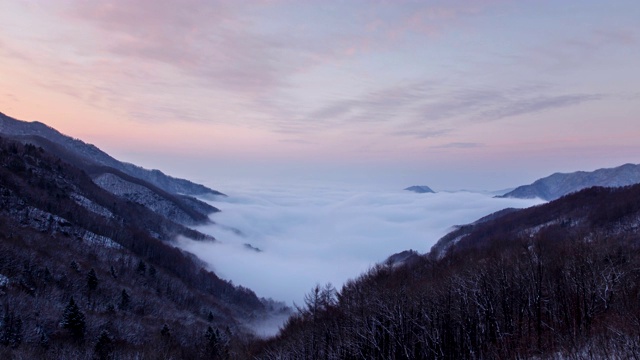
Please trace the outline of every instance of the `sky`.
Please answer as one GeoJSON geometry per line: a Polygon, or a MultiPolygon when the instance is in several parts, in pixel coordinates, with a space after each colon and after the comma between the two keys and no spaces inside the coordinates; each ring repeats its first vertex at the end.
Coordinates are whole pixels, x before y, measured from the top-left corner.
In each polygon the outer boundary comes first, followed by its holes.
{"type": "Polygon", "coordinates": [[[204,183],[218,189],[217,184],[245,178],[254,182],[303,181],[381,184],[392,189],[418,184],[440,189],[500,189],[524,184],[557,171],[591,170],[639,162],[640,154],[640,2],[633,0],[591,0],[305,1],[122,0],[110,1],[60,0],[43,1],[0,1],[0,112],[19,119],[42,121],[66,134],[94,144],[119,159],[204,183]]]}

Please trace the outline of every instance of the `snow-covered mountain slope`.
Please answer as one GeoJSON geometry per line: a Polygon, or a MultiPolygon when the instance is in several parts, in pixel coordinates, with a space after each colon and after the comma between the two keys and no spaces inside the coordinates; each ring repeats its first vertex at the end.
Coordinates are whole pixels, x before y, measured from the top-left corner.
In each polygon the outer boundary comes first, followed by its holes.
{"type": "Polygon", "coordinates": [[[540,198],[544,200],[553,200],[570,193],[593,186],[617,187],[630,185],[640,183],[640,165],[630,164],[626,164],[618,167],[598,169],[592,172],[587,172],[581,171],[570,173],[556,173],[544,178],[540,179],[529,185],[521,186],[503,195],[502,197],[527,198],[540,198]]]}
{"type": "Polygon", "coordinates": [[[208,195],[225,196],[219,192],[189,181],[170,177],[157,170],[147,170],[134,165],[118,161],[94,146],[64,135],[42,123],[36,122],[29,123],[13,119],[0,113],[0,134],[24,143],[32,144],[43,148],[67,162],[82,169],[86,172],[106,190],[142,205],[161,215],[180,223],[189,225],[202,224],[209,221],[208,215],[220,210],[191,196],[192,195],[208,195]],[[118,184],[102,181],[106,179],[120,179],[118,184]]]}

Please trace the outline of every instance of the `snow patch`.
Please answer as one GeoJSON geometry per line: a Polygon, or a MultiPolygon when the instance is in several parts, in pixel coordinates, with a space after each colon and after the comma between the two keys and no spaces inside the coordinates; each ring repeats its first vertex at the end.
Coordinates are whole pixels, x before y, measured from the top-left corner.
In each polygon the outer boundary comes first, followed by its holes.
{"type": "Polygon", "coordinates": [[[10,281],[8,277],[2,274],[0,274],[0,287],[4,287],[8,286],[10,281]]]}
{"type": "Polygon", "coordinates": [[[81,195],[76,193],[72,193],[71,197],[76,203],[88,210],[94,213],[105,217],[110,219],[114,217],[113,213],[104,207],[81,195]]]}

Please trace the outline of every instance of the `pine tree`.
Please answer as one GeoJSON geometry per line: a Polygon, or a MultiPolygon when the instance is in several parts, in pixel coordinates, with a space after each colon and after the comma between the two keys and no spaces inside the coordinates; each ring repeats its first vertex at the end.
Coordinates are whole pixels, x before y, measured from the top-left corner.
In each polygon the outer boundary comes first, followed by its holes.
{"type": "Polygon", "coordinates": [[[60,324],[62,327],[70,331],[73,336],[75,340],[83,340],[86,326],[85,319],[85,315],[82,313],[72,297],[64,310],[62,320],[60,324]]]}
{"type": "Polygon", "coordinates": [[[125,310],[129,307],[130,301],[130,297],[126,290],[124,288],[121,293],[121,299],[118,305],[118,306],[120,310],[125,310]]]}
{"type": "Polygon", "coordinates": [[[43,281],[46,283],[48,283],[52,281],[53,280],[53,276],[49,268],[47,266],[44,271],[43,277],[43,281]]]}
{"type": "Polygon", "coordinates": [[[141,260],[140,260],[137,266],[136,271],[138,274],[145,275],[146,271],[146,264],[141,260]]]}
{"type": "Polygon", "coordinates": [[[156,273],[157,273],[156,268],[152,265],[150,265],[149,268],[149,274],[151,277],[155,277],[156,273]]]}
{"type": "Polygon", "coordinates": [[[70,264],[70,266],[74,271],[79,273],[80,271],[80,269],[78,263],[74,260],[72,260],[70,264]]]}
{"type": "Polygon", "coordinates": [[[164,337],[170,337],[171,335],[171,333],[169,327],[165,322],[161,330],[161,335],[164,337]]]}
{"type": "Polygon", "coordinates": [[[219,356],[220,352],[220,333],[216,328],[215,332],[212,327],[209,325],[205,333],[205,338],[206,342],[205,349],[207,358],[215,359],[219,356]]]}
{"type": "Polygon", "coordinates": [[[96,290],[99,281],[98,280],[95,270],[91,268],[87,276],[87,287],[89,291],[93,291],[96,290]]]}
{"type": "Polygon", "coordinates": [[[94,353],[96,358],[102,360],[109,359],[111,354],[113,351],[113,341],[108,331],[104,329],[99,336],[97,340],[96,344],[94,348],[94,353]]]}
{"type": "Polygon", "coordinates": [[[112,264],[110,267],[110,273],[113,278],[116,279],[118,278],[118,276],[114,267],[113,266],[112,264]]]}

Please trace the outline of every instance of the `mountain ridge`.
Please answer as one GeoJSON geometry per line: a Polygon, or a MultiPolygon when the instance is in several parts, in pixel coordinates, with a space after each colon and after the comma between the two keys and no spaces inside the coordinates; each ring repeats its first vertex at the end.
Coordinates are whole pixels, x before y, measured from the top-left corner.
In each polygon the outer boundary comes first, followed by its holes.
{"type": "Polygon", "coordinates": [[[569,173],[555,173],[547,177],[536,180],[532,184],[520,186],[513,190],[505,194],[497,197],[532,198],[540,198],[547,201],[557,199],[565,195],[593,186],[618,187],[640,183],[640,165],[628,163],[617,167],[597,169],[591,172],[584,171],[580,171],[569,173]]]}
{"type": "Polygon", "coordinates": [[[132,164],[120,162],[93,145],[67,136],[40,122],[26,122],[14,119],[2,114],[0,118],[0,134],[23,143],[29,143],[43,148],[67,162],[84,170],[107,190],[121,197],[141,204],[163,216],[169,217],[183,224],[190,225],[199,225],[211,222],[209,215],[220,210],[192,196],[225,196],[224,194],[187,180],[170,177],[158,170],[147,170],[132,164]],[[98,180],[109,177],[113,181],[103,182],[98,180]]]}
{"type": "Polygon", "coordinates": [[[26,136],[35,135],[46,139],[64,147],[69,151],[74,152],[77,156],[82,157],[97,164],[103,165],[117,169],[132,176],[145,180],[170,193],[179,193],[198,196],[205,195],[225,196],[224,194],[216,190],[211,189],[203,185],[194,183],[188,180],[171,177],[156,169],[149,170],[130,163],[119,161],[92,144],[86,143],[82,140],[70,137],[61,133],[57,130],[41,122],[37,121],[30,122],[19,120],[0,112],[0,134],[15,136],[26,136]]]}

